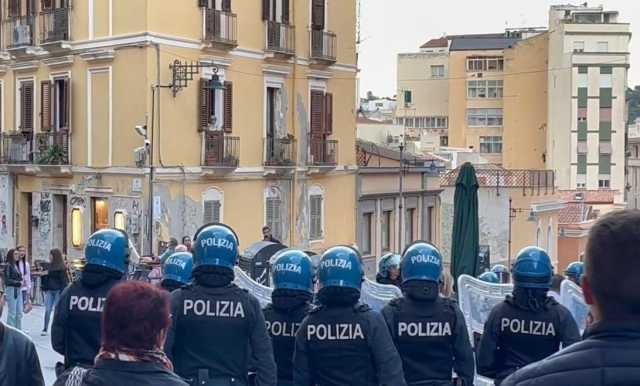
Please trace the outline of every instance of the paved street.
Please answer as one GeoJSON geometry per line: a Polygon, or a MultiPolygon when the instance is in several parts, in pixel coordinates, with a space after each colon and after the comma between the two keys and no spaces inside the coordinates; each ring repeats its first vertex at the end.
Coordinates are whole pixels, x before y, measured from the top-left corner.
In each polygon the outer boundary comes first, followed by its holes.
{"type": "MultiPolygon", "coordinates": [[[[51,346],[50,339],[50,335],[44,336],[40,335],[44,322],[44,307],[36,306],[28,315],[24,315],[23,320],[23,328],[27,334],[31,337],[36,344],[45,379],[45,382],[48,386],[53,384],[55,380],[55,363],[62,360],[61,356],[54,352],[51,346]]],[[[7,312],[5,311],[2,316],[2,320],[6,322],[6,316],[7,312]]]]}

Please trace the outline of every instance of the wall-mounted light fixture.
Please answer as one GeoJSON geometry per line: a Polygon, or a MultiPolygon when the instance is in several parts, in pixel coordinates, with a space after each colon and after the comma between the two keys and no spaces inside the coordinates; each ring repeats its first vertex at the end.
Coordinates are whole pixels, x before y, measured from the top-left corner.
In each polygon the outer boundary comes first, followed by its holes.
{"type": "Polygon", "coordinates": [[[120,229],[118,230],[126,231],[126,224],[127,222],[126,213],[122,211],[116,211],[114,214],[114,225],[115,229],[120,229]]]}
{"type": "Polygon", "coordinates": [[[71,217],[72,245],[77,248],[81,247],[83,240],[83,227],[82,214],[80,208],[73,208],[71,212],[71,217]]]}

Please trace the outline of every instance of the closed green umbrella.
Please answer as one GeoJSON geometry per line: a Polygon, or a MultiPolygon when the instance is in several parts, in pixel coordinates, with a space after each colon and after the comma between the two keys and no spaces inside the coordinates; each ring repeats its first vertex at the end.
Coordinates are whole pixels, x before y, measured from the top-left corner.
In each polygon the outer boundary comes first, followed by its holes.
{"type": "Polygon", "coordinates": [[[471,163],[465,163],[460,168],[456,182],[456,186],[454,200],[454,217],[452,233],[451,262],[452,260],[451,273],[457,285],[458,276],[466,274],[476,277],[478,273],[479,257],[479,229],[478,206],[478,182],[476,176],[475,170],[471,163]]]}

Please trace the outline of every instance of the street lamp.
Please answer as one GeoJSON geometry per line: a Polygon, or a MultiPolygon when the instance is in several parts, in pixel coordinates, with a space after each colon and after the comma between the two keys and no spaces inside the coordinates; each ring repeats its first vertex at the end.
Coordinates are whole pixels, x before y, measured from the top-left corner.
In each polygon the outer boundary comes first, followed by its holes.
{"type": "Polygon", "coordinates": [[[153,182],[154,176],[153,151],[153,138],[150,138],[147,124],[143,125],[138,125],[134,127],[137,134],[144,138],[145,146],[147,152],[149,168],[148,191],[149,191],[148,200],[148,210],[146,227],[147,239],[147,248],[145,251],[147,255],[153,255],[153,226],[154,210],[153,206],[154,192],[153,182]]]}

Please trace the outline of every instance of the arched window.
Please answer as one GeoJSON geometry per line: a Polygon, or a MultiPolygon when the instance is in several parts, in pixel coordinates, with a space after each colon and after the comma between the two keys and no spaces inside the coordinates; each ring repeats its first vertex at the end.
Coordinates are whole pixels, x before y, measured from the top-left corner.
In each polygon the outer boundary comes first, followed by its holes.
{"type": "Polygon", "coordinates": [[[216,188],[210,188],[203,193],[203,224],[206,224],[216,222],[223,222],[223,212],[224,196],[222,191],[216,188]]]}

